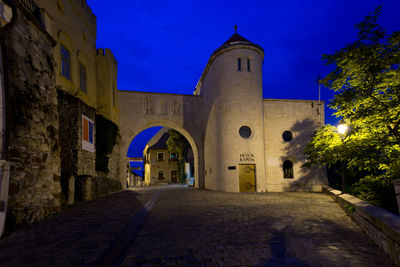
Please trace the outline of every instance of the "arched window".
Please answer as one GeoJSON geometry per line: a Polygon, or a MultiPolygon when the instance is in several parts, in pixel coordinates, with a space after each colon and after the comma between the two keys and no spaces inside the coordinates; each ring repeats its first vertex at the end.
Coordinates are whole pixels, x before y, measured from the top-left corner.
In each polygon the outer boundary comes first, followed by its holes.
{"type": "Polygon", "coordinates": [[[285,160],[283,163],[283,168],[284,178],[293,178],[293,163],[289,160],[285,160]]]}

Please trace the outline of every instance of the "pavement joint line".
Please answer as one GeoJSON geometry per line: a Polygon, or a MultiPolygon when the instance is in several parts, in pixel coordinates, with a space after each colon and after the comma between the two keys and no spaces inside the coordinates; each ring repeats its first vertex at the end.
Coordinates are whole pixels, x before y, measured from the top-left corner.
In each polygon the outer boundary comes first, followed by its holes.
{"type": "Polygon", "coordinates": [[[124,229],[112,243],[109,247],[107,247],[92,265],[98,267],[106,267],[120,266],[126,255],[136,239],[136,238],[141,230],[143,225],[146,218],[150,213],[161,194],[161,191],[157,191],[152,197],[145,205],[132,219],[124,229]]]}

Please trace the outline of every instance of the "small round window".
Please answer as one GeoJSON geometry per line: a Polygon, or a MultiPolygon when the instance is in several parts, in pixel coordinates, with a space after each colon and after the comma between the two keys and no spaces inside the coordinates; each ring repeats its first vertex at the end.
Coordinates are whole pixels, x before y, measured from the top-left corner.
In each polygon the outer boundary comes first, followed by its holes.
{"type": "Polygon", "coordinates": [[[293,137],[292,132],[288,131],[284,131],[282,135],[283,140],[286,141],[291,141],[293,137]]]}
{"type": "Polygon", "coordinates": [[[239,133],[242,138],[249,138],[251,135],[251,129],[247,126],[242,126],[241,128],[240,126],[239,133]]]}

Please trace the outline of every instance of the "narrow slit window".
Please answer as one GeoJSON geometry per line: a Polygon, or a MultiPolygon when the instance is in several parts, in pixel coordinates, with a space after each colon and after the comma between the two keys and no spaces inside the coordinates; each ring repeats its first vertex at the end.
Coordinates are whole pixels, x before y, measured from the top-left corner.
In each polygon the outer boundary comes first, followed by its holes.
{"type": "Polygon", "coordinates": [[[79,67],[80,81],[80,88],[82,92],[87,93],[87,74],[85,66],[83,64],[79,63],[79,67]]]}
{"type": "Polygon", "coordinates": [[[241,71],[241,58],[239,58],[237,59],[238,65],[238,71],[241,71]]]}
{"type": "Polygon", "coordinates": [[[250,59],[247,59],[247,71],[250,72],[250,59]]]}
{"type": "Polygon", "coordinates": [[[113,82],[112,87],[112,98],[114,108],[116,105],[116,99],[115,92],[116,94],[115,89],[115,85],[113,82]]]}

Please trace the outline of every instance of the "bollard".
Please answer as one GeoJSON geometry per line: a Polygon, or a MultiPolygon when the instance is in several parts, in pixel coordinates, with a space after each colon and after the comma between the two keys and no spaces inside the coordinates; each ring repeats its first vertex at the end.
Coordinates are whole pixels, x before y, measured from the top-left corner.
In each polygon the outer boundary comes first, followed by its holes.
{"type": "Polygon", "coordinates": [[[74,203],[75,189],[75,178],[74,176],[70,176],[68,180],[67,202],[70,206],[71,205],[74,203]]]}
{"type": "Polygon", "coordinates": [[[83,192],[82,200],[87,201],[91,200],[91,178],[92,177],[88,176],[84,178],[84,182],[83,187],[84,187],[83,192]]]}
{"type": "Polygon", "coordinates": [[[398,208],[399,210],[399,215],[400,213],[400,179],[396,180],[393,181],[393,182],[396,196],[398,208]]]}

